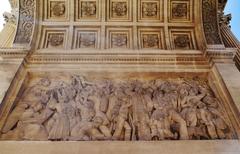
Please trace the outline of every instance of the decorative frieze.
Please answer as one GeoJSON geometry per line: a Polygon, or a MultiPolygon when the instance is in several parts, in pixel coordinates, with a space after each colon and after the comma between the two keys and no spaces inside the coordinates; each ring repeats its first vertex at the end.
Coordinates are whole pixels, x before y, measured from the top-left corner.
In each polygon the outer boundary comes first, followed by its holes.
{"type": "Polygon", "coordinates": [[[217,14],[217,10],[218,6],[217,5],[217,1],[215,0],[203,0],[202,3],[203,10],[202,14],[203,12],[202,18],[203,16],[203,23],[205,35],[206,40],[207,44],[212,45],[217,44],[215,45],[223,44],[220,35],[220,33],[218,25],[217,14]]]}
{"type": "Polygon", "coordinates": [[[35,17],[36,11],[35,13],[36,5],[36,1],[34,0],[19,0],[19,13],[17,29],[16,35],[15,39],[14,44],[24,45],[26,46],[30,45],[32,37],[34,32],[35,17]]]}
{"type": "Polygon", "coordinates": [[[19,99],[16,100],[16,104],[8,114],[5,124],[1,130],[1,140],[8,140],[53,141],[96,141],[107,140],[130,141],[174,140],[231,139],[236,139],[237,137],[222,101],[212,90],[208,84],[207,80],[196,77],[192,78],[172,78],[168,79],[157,77],[145,79],[143,73],[141,80],[131,74],[126,73],[122,79],[118,77],[113,79],[97,75],[93,77],[91,76],[51,73],[44,73],[46,74],[32,75],[29,79],[28,84],[24,84],[23,91],[18,95],[19,99]]]}

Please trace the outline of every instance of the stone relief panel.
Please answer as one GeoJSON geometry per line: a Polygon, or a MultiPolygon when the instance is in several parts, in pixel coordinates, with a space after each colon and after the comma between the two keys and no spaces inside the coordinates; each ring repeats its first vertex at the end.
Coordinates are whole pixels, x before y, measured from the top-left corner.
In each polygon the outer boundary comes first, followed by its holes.
{"type": "Polygon", "coordinates": [[[62,49],[66,48],[68,32],[69,31],[65,28],[53,28],[45,27],[43,30],[43,34],[44,34],[42,38],[41,37],[41,41],[40,48],[60,48],[62,49]]]}
{"type": "Polygon", "coordinates": [[[100,28],[96,27],[97,28],[94,28],[79,27],[75,29],[74,46],[74,48],[100,48],[100,38],[99,40],[100,32],[100,28]]]}
{"type": "Polygon", "coordinates": [[[79,21],[97,21],[101,20],[100,17],[101,13],[101,9],[100,4],[101,6],[101,0],[77,0],[76,3],[76,20],[79,21]]]}
{"type": "Polygon", "coordinates": [[[133,47],[133,43],[132,28],[130,27],[120,27],[122,28],[114,27],[108,27],[107,30],[107,35],[106,37],[107,41],[106,48],[123,48],[128,49],[133,47]]]}
{"type": "Polygon", "coordinates": [[[139,0],[138,3],[138,21],[149,21],[147,22],[151,21],[162,22],[163,20],[163,0],[139,0]]]}
{"type": "Polygon", "coordinates": [[[132,0],[111,0],[107,1],[107,20],[110,21],[132,21],[132,0]]]}
{"type": "Polygon", "coordinates": [[[147,49],[163,49],[165,48],[164,43],[163,29],[161,27],[155,28],[146,28],[140,27],[142,28],[138,28],[138,35],[139,35],[138,37],[140,38],[139,41],[140,48],[147,49]]]}
{"type": "Polygon", "coordinates": [[[22,91],[19,95],[19,99],[11,111],[4,126],[1,130],[1,140],[23,140],[44,141],[48,140],[55,141],[85,141],[108,140],[134,141],[139,140],[147,141],[156,140],[193,140],[236,139],[235,132],[227,115],[222,103],[210,88],[205,80],[196,77],[192,78],[163,79],[159,78],[138,80],[137,78],[125,79],[117,79],[99,78],[76,75],[59,74],[51,75],[45,74],[32,79],[24,86],[22,91]]]}
{"type": "Polygon", "coordinates": [[[172,46],[173,49],[181,49],[188,50],[197,49],[197,46],[196,45],[194,32],[193,30],[181,29],[183,30],[179,29],[170,29],[170,39],[172,46]]]}
{"type": "Polygon", "coordinates": [[[181,0],[183,1],[175,0],[170,0],[169,3],[169,12],[168,10],[169,16],[169,22],[192,22],[193,20],[193,1],[191,0],[181,0]]]}
{"type": "Polygon", "coordinates": [[[67,0],[46,0],[44,6],[45,4],[45,12],[46,12],[48,13],[44,14],[45,16],[45,20],[58,21],[65,21],[69,20],[69,1],[67,0]]]}

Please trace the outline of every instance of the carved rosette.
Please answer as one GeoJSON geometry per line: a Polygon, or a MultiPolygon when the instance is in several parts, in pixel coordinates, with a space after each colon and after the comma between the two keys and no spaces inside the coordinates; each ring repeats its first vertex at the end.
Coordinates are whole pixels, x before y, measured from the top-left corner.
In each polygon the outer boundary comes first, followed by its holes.
{"type": "Polygon", "coordinates": [[[51,11],[54,16],[60,17],[65,15],[66,8],[64,7],[66,7],[65,4],[66,3],[57,2],[53,3],[53,4],[51,8],[51,11]]]}
{"type": "Polygon", "coordinates": [[[188,48],[190,45],[190,40],[188,35],[181,35],[177,36],[174,40],[175,48],[181,48],[179,49],[184,48],[188,48]]]}
{"type": "Polygon", "coordinates": [[[159,37],[157,34],[146,34],[144,35],[143,36],[143,47],[146,48],[159,48],[159,40],[160,42],[159,37]]]}
{"type": "Polygon", "coordinates": [[[158,7],[157,3],[150,2],[146,3],[146,2],[142,4],[143,10],[143,15],[149,17],[156,17],[158,12],[158,7]]]}
{"type": "Polygon", "coordinates": [[[114,15],[117,16],[126,16],[127,14],[127,8],[128,10],[127,5],[127,3],[125,2],[113,2],[113,5],[112,10],[114,15]]]}
{"type": "Polygon", "coordinates": [[[120,47],[118,48],[125,47],[127,46],[127,35],[125,34],[113,34],[112,39],[112,45],[115,47],[120,47]]]}
{"type": "Polygon", "coordinates": [[[54,47],[62,46],[64,42],[64,35],[60,34],[51,34],[49,37],[48,41],[51,46],[54,47]]]}
{"type": "Polygon", "coordinates": [[[180,18],[187,17],[188,11],[188,9],[187,4],[183,3],[179,3],[174,5],[173,6],[172,10],[173,16],[173,18],[180,18]]]}
{"type": "Polygon", "coordinates": [[[96,2],[82,2],[81,8],[82,14],[83,17],[87,17],[96,16],[96,2]]]}

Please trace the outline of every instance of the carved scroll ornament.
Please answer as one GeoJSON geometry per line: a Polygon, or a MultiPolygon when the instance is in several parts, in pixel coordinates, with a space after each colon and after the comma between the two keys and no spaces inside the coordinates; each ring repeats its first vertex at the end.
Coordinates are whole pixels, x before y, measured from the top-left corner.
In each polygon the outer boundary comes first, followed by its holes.
{"type": "Polygon", "coordinates": [[[218,22],[217,11],[217,1],[215,0],[203,0],[203,23],[205,35],[207,43],[207,44],[211,45],[218,44],[222,44],[221,38],[219,32],[218,22]]]}
{"type": "Polygon", "coordinates": [[[34,25],[35,19],[35,10],[36,4],[35,0],[19,0],[19,15],[17,31],[16,37],[14,43],[17,44],[28,44],[31,42],[31,38],[33,34],[34,25]]]}

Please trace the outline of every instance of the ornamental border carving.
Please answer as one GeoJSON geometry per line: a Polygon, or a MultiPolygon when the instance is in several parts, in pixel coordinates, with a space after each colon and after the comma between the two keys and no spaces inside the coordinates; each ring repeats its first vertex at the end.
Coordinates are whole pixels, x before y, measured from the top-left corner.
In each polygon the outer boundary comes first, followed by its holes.
{"type": "Polygon", "coordinates": [[[216,44],[216,45],[223,44],[221,38],[218,25],[218,21],[215,19],[218,19],[217,14],[217,10],[218,4],[217,0],[202,0],[202,6],[203,10],[202,14],[203,22],[204,31],[207,44],[211,45],[216,44]]]}
{"type": "Polygon", "coordinates": [[[36,0],[19,0],[19,20],[18,18],[17,28],[16,37],[14,41],[14,44],[25,45],[30,45],[34,31],[35,20],[36,16],[36,0]]]}
{"type": "Polygon", "coordinates": [[[60,63],[58,62],[65,63],[69,63],[73,64],[75,63],[80,64],[84,63],[89,64],[134,64],[174,64],[176,63],[188,65],[188,64],[192,65],[193,62],[197,63],[200,65],[208,65],[207,59],[206,58],[199,55],[191,55],[185,54],[173,57],[170,56],[172,55],[166,56],[157,56],[157,55],[154,57],[150,56],[140,55],[136,59],[136,56],[134,55],[125,56],[117,57],[114,55],[78,55],[80,56],[62,55],[60,59],[59,56],[55,55],[48,56],[44,56],[44,54],[40,54],[29,57],[26,61],[30,64],[43,63],[60,63]]]}

